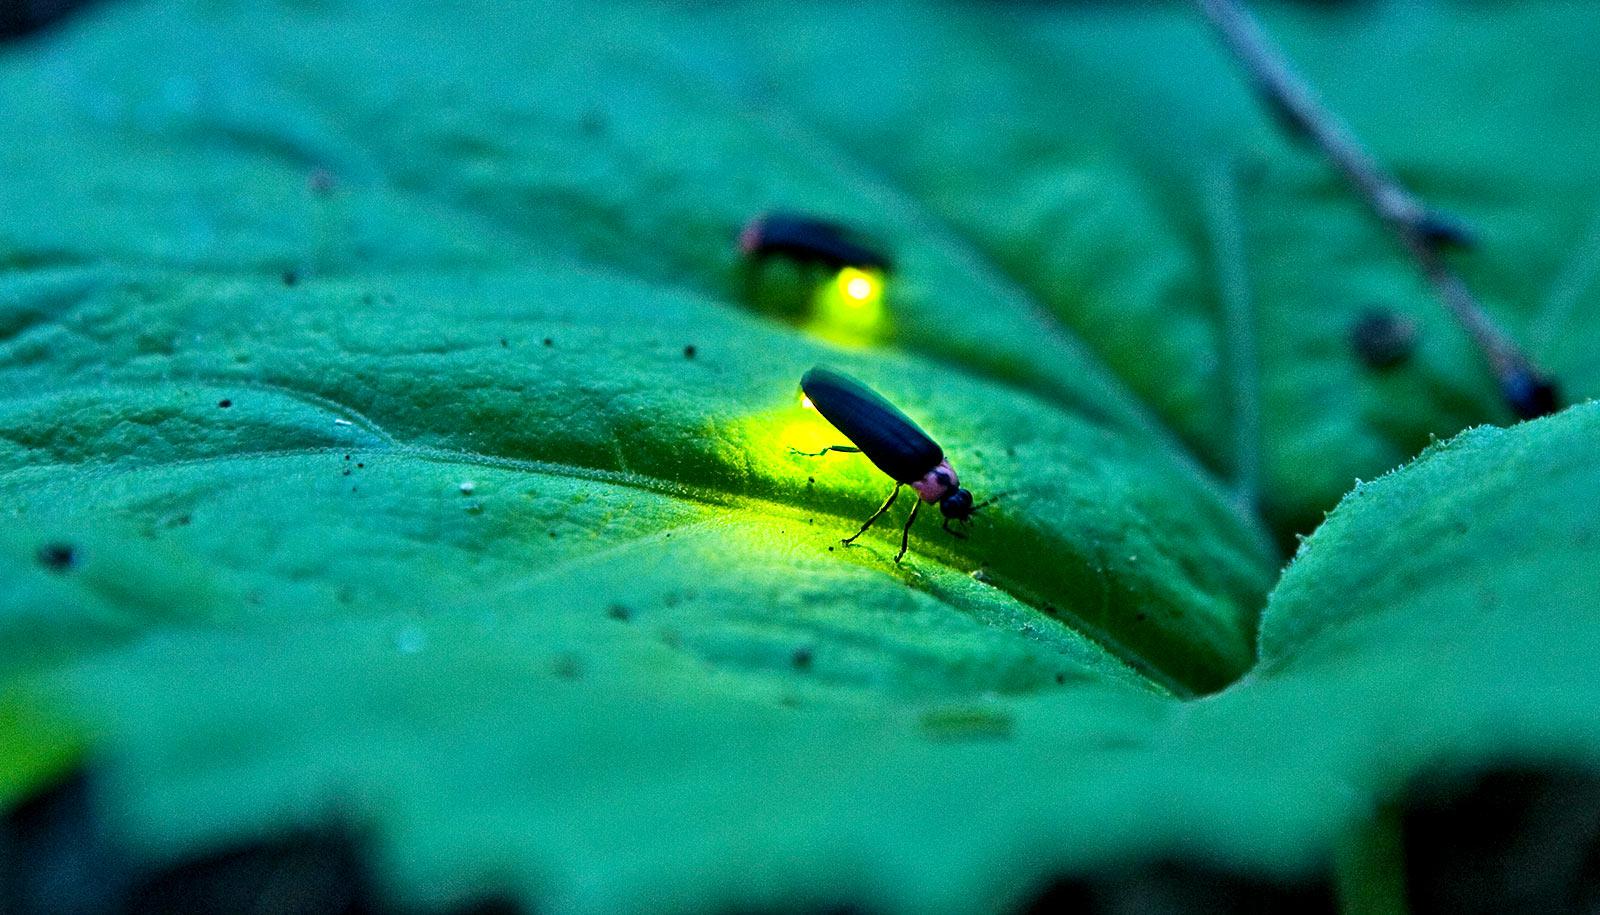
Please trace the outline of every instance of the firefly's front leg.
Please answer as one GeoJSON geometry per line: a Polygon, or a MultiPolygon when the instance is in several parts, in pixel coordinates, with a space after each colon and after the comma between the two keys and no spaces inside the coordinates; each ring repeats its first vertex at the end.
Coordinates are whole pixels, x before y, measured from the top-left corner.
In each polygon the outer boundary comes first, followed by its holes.
{"type": "Polygon", "coordinates": [[[904,484],[897,483],[895,489],[879,509],[870,517],[866,521],[854,535],[844,539],[842,543],[849,545],[863,534],[881,517],[891,508],[904,484]]]}
{"type": "Polygon", "coordinates": [[[894,561],[899,564],[908,550],[909,536],[911,528],[920,509],[922,502],[920,497],[915,503],[904,526],[902,534],[902,540],[899,552],[896,555],[894,561]]]}
{"type": "Polygon", "coordinates": [[[826,447],[817,452],[804,452],[791,447],[790,452],[796,455],[810,457],[817,457],[822,456],[831,451],[846,453],[861,453],[861,449],[853,446],[842,446],[836,445],[826,447]]]}

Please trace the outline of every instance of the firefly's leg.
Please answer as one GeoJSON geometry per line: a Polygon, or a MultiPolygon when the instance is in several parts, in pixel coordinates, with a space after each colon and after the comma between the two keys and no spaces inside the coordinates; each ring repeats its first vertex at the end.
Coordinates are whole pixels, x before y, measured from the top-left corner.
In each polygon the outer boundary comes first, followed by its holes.
{"type": "Polygon", "coordinates": [[[863,534],[881,517],[887,512],[895,501],[903,485],[897,482],[896,488],[881,507],[870,517],[866,521],[856,533],[848,538],[845,538],[842,542],[847,545],[851,543],[863,534]]]}
{"type": "Polygon", "coordinates": [[[797,455],[809,457],[817,457],[822,456],[831,451],[835,451],[845,453],[861,453],[861,449],[853,446],[840,446],[836,445],[826,447],[817,452],[804,452],[791,447],[790,452],[797,455]]]}
{"type": "Polygon", "coordinates": [[[946,518],[943,523],[943,529],[948,533],[958,539],[966,539],[968,535],[950,527],[950,519],[946,518]]]}
{"type": "Polygon", "coordinates": [[[900,549],[894,560],[897,564],[900,562],[908,550],[909,534],[913,523],[920,509],[922,502],[920,497],[914,504],[903,529],[900,549]]]}

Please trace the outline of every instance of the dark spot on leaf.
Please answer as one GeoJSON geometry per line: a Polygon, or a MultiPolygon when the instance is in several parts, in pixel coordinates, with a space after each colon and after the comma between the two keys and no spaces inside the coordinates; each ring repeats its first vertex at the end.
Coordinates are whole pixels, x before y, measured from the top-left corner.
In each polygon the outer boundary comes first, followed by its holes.
{"type": "Polygon", "coordinates": [[[499,345],[503,348],[509,348],[509,342],[507,338],[499,338],[499,345]]]}
{"type": "Polygon", "coordinates": [[[611,619],[626,623],[632,619],[632,610],[626,606],[619,604],[612,604],[607,610],[607,616],[611,619]]]}
{"type": "Polygon", "coordinates": [[[556,539],[557,535],[556,531],[553,530],[548,532],[549,539],[556,539]]]}
{"type": "Polygon", "coordinates": [[[217,405],[219,408],[226,409],[231,407],[232,403],[231,399],[223,399],[218,401],[217,405]]]}
{"type": "Polygon", "coordinates": [[[1047,604],[1041,609],[1045,614],[1054,618],[1060,615],[1059,609],[1053,605],[1047,604]]]}
{"type": "Polygon", "coordinates": [[[547,337],[542,340],[544,346],[548,347],[552,347],[554,343],[553,338],[547,337]]]}
{"type": "Polygon", "coordinates": [[[72,568],[77,563],[77,557],[75,549],[71,544],[63,542],[52,542],[40,546],[36,553],[37,561],[46,568],[55,572],[64,572],[72,568]]]}
{"type": "Polygon", "coordinates": [[[1135,617],[1136,621],[1142,622],[1147,620],[1147,614],[1143,612],[1138,612],[1135,617]]]}
{"type": "Polygon", "coordinates": [[[684,346],[683,354],[686,359],[693,360],[697,354],[697,348],[692,344],[684,346]]]}
{"type": "Polygon", "coordinates": [[[580,659],[574,654],[562,654],[555,659],[552,664],[552,673],[558,678],[569,681],[575,681],[582,678],[582,667],[580,659]]]}
{"type": "Polygon", "coordinates": [[[794,650],[791,660],[793,667],[799,670],[808,670],[812,665],[814,656],[812,648],[806,647],[802,647],[794,650]]]}
{"type": "Polygon", "coordinates": [[[327,196],[335,189],[337,182],[336,176],[330,171],[326,169],[318,168],[311,173],[307,181],[308,189],[319,196],[327,196]]]}
{"type": "Polygon", "coordinates": [[[298,284],[300,277],[296,271],[292,270],[287,270],[282,275],[282,281],[285,286],[292,287],[298,284]]]}
{"type": "Polygon", "coordinates": [[[357,468],[362,468],[363,470],[365,466],[364,463],[358,462],[356,465],[357,468]]]}
{"type": "Polygon", "coordinates": [[[1059,685],[1064,685],[1067,681],[1067,677],[1065,673],[1059,672],[1055,676],[1055,682],[1059,685]]]}

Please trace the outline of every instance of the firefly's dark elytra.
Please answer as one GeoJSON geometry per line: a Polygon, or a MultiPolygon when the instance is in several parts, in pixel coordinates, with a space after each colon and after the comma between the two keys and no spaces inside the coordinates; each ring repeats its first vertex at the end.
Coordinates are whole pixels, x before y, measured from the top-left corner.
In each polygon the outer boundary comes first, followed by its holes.
{"type": "Polygon", "coordinates": [[[819,263],[834,269],[850,267],[888,271],[891,265],[887,257],[857,239],[843,226],[826,220],[796,214],[770,213],[755,218],[742,230],[739,241],[740,248],[746,256],[757,259],[779,254],[799,262],[819,263]]]}
{"type": "Polygon", "coordinates": [[[945,459],[942,448],[904,413],[876,392],[850,376],[817,366],[804,374],[801,383],[802,390],[818,412],[850,440],[877,467],[898,482],[908,484],[920,479],[945,459]]]}
{"type": "Polygon", "coordinates": [[[844,541],[847,545],[859,537],[892,506],[903,486],[910,485],[919,496],[904,526],[900,550],[894,561],[899,562],[907,552],[909,531],[923,502],[940,504],[945,530],[958,537],[963,536],[949,527],[951,520],[966,522],[981,505],[974,505],[971,493],[960,486],[959,478],[938,443],[893,404],[854,378],[820,366],[805,373],[800,386],[810,404],[852,442],[853,447],[833,446],[807,456],[819,456],[830,451],[860,452],[896,482],[895,489],[881,507],[862,526],[858,532],[844,541]]]}

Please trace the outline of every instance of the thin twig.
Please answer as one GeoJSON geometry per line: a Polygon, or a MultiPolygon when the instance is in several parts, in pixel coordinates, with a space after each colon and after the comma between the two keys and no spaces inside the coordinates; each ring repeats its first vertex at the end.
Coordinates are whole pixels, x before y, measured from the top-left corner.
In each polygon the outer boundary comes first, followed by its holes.
{"type": "Polygon", "coordinates": [[[1292,69],[1287,58],[1238,0],[1195,0],[1199,7],[1269,102],[1294,130],[1306,137],[1331,161],[1366,203],[1397,234],[1449,312],[1466,329],[1484,355],[1510,406],[1520,417],[1529,418],[1552,412],[1558,407],[1556,387],[1481,307],[1464,281],[1446,262],[1444,249],[1469,243],[1468,234],[1454,222],[1431,211],[1366,149],[1347,126],[1321,102],[1308,82],[1292,69]]]}
{"type": "Polygon", "coordinates": [[[1226,374],[1229,384],[1234,435],[1234,499],[1247,511],[1259,511],[1261,452],[1260,385],[1254,310],[1250,280],[1247,271],[1244,232],[1241,223],[1235,162],[1226,159],[1217,166],[1208,183],[1206,199],[1211,244],[1221,307],[1226,374]]]}

